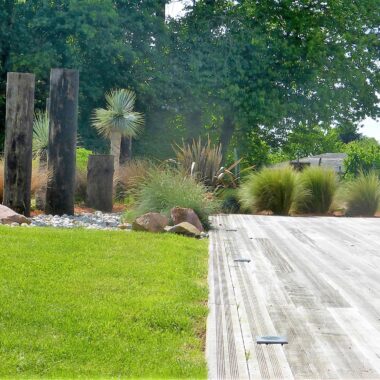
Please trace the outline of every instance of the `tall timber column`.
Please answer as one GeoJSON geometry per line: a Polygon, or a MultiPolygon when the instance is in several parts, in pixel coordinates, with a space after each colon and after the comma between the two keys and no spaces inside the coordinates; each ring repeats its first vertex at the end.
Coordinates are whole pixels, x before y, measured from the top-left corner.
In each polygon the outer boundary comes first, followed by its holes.
{"type": "Polygon", "coordinates": [[[114,155],[90,155],[88,161],[87,184],[87,197],[86,202],[89,207],[105,212],[111,212],[113,207],[113,186],[114,164],[114,155]]]}
{"type": "Polygon", "coordinates": [[[4,151],[4,185],[3,204],[17,212],[26,216],[30,216],[31,181],[32,167],[32,149],[33,127],[34,107],[35,75],[27,73],[19,73],[9,72],[7,76],[5,140],[4,151]]]}
{"type": "Polygon", "coordinates": [[[50,76],[50,98],[49,117],[50,121],[49,128],[48,167],[48,183],[47,187],[45,212],[48,214],[61,215],[65,214],[74,215],[74,209],[75,176],[76,166],[76,149],[77,127],[79,75],[78,70],[63,69],[52,69],[50,76]]]}

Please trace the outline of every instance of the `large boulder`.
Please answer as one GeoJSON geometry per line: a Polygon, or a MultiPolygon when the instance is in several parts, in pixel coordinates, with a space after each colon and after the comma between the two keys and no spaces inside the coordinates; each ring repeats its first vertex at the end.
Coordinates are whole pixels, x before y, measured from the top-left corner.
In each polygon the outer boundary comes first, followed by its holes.
{"type": "Polygon", "coordinates": [[[18,223],[20,224],[25,223],[30,224],[31,220],[28,218],[22,215],[17,213],[11,209],[5,206],[1,205],[0,206],[0,224],[7,224],[18,223]]]}
{"type": "Polygon", "coordinates": [[[178,224],[171,227],[166,227],[166,231],[170,233],[174,233],[187,236],[200,238],[201,236],[201,231],[198,229],[193,225],[187,222],[183,222],[178,224]]]}
{"type": "Polygon", "coordinates": [[[166,227],[168,223],[168,218],[160,213],[156,213],[150,212],[139,217],[133,222],[132,226],[132,230],[138,231],[155,232],[164,232],[166,227]]]}
{"type": "Polygon", "coordinates": [[[189,208],[186,208],[176,207],[171,210],[171,216],[174,225],[177,225],[183,222],[186,222],[191,224],[196,227],[200,232],[204,231],[202,224],[198,216],[193,209],[189,208]]]}

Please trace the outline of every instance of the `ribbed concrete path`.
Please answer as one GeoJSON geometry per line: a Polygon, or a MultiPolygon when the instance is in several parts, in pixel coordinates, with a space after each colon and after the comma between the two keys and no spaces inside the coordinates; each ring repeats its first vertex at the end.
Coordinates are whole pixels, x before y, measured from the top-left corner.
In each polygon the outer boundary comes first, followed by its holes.
{"type": "Polygon", "coordinates": [[[213,230],[210,235],[209,298],[210,313],[208,323],[206,352],[210,379],[259,379],[263,378],[336,379],[380,378],[380,219],[317,218],[234,215],[222,215],[212,218],[213,230]],[[286,335],[290,343],[286,346],[264,346],[256,344],[256,337],[263,335],[286,335]],[[250,259],[250,262],[236,262],[235,259],[250,259]]]}

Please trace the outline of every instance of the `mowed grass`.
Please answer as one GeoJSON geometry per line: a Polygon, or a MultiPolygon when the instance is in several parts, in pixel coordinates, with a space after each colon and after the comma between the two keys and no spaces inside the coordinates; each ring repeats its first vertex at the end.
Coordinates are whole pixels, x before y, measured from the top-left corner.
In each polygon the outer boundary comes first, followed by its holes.
{"type": "Polygon", "coordinates": [[[47,377],[90,377],[141,377],[178,378],[182,377],[203,378],[207,376],[204,354],[204,341],[207,312],[207,242],[178,236],[115,231],[62,230],[38,228],[20,228],[0,227],[0,377],[47,377]]]}

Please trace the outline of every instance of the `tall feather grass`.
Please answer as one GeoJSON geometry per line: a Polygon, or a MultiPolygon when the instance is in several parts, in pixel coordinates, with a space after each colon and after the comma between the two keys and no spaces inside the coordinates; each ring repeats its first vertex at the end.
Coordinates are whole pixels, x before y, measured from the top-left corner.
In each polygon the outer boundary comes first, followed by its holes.
{"type": "Polygon", "coordinates": [[[301,192],[297,180],[297,173],[289,167],[283,168],[265,168],[259,172],[253,174],[248,177],[239,190],[239,196],[241,204],[246,209],[255,212],[270,211],[278,215],[289,215],[290,212],[301,192]]]}
{"type": "Polygon", "coordinates": [[[320,167],[307,167],[299,176],[300,185],[304,191],[304,196],[297,200],[297,211],[307,213],[311,213],[324,214],[328,212],[332,204],[337,188],[337,178],[334,170],[320,167]]]}
{"type": "Polygon", "coordinates": [[[380,181],[378,175],[374,172],[365,173],[361,172],[358,177],[347,184],[345,190],[345,196],[347,207],[346,215],[351,216],[374,216],[379,209],[380,201],[380,181]]]}
{"type": "MultiPolygon", "coordinates": [[[[41,171],[38,167],[38,162],[34,160],[33,163],[32,167],[31,186],[31,198],[35,198],[37,190],[38,191],[45,183],[46,185],[47,177],[47,171],[41,171]]],[[[0,160],[0,205],[3,201],[4,176],[4,164],[3,160],[0,160]]]]}
{"type": "Polygon", "coordinates": [[[158,166],[149,160],[143,159],[133,159],[120,166],[119,172],[115,178],[114,183],[124,192],[128,192],[136,190],[139,186],[147,177],[150,170],[154,170],[158,166]]]}
{"type": "Polygon", "coordinates": [[[207,191],[206,187],[191,177],[185,176],[179,171],[173,169],[163,168],[165,169],[150,170],[146,180],[140,184],[135,194],[136,200],[134,210],[126,214],[126,218],[130,220],[138,216],[148,212],[160,212],[170,217],[170,210],[174,207],[184,207],[193,209],[199,217],[203,225],[207,228],[209,215],[215,212],[219,209],[219,204],[207,191]]]}

